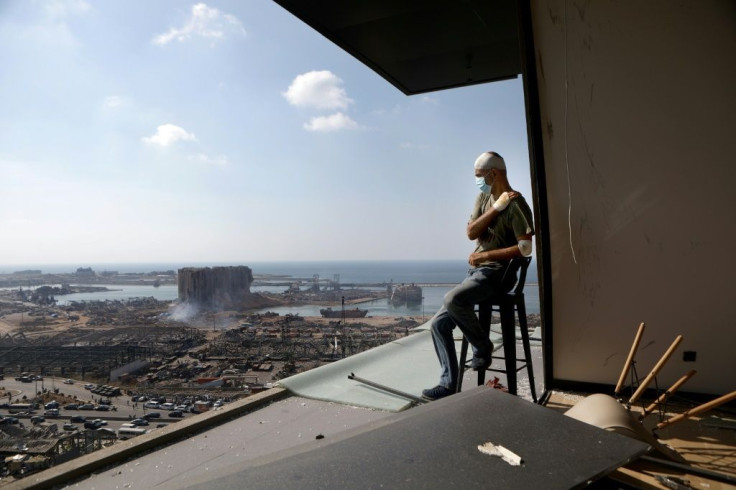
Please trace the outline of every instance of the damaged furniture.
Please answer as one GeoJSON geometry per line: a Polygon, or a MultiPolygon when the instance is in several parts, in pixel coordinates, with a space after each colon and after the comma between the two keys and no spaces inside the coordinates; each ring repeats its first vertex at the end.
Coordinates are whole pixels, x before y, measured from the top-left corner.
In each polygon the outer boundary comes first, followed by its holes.
{"type": "MultiPolygon", "coordinates": [[[[531,261],[531,257],[518,257],[511,260],[504,275],[504,282],[508,274],[512,274],[518,270],[519,276],[515,288],[507,293],[498,295],[478,305],[478,315],[481,326],[486,334],[490,335],[491,318],[494,311],[500,314],[504,356],[492,356],[492,359],[503,359],[505,368],[500,369],[489,366],[488,371],[506,373],[508,389],[511,394],[517,395],[517,372],[526,367],[533,401],[537,402],[532,360],[526,316],[525,300],[523,291],[528,267],[531,261]],[[518,318],[525,359],[516,361],[515,314],[518,318]]],[[[460,392],[462,387],[462,373],[467,367],[468,340],[463,335],[459,365],[460,374],[455,392],[460,392]]],[[[485,383],[485,370],[478,370],[478,386],[485,383]]]]}
{"type": "MultiPolygon", "coordinates": [[[[633,413],[632,408],[645,392],[658,375],[682,341],[682,335],[678,335],[644,379],[640,379],[635,367],[635,357],[645,329],[645,323],[641,323],[612,396],[600,393],[589,395],[565,412],[566,416],[611,432],[617,433],[649,444],[651,456],[643,457],[649,463],[731,484],[736,483],[736,480],[729,475],[708,470],[694,466],[674,449],[660,442],[656,431],[736,399],[736,391],[727,394],[664,420],[667,399],[697,372],[693,369],[678,379],[669,389],[661,391],[656,387],[656,399],[649,405],[642,404],[641,411],[638,416],[633,413]],[[656,409],[659,414],[659,422],[649,430],[643,424],[645,418],[656,409]],[[627,378],[631,374],[629,389],[632,393],[628,400],[623,399],[627,378]]],[[[668,488],[692,488],[687,484],[668,488]]]]}

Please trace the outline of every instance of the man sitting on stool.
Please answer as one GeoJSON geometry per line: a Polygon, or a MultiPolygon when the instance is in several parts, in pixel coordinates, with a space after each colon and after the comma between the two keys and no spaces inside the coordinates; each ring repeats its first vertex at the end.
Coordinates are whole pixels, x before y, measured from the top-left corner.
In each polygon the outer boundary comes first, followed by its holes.
{"type": "Polygon", "coordinates": [[[434,400],[448,396],[455,392],[459,370],[454,339],[452,333],[455,326],[459,327],[473,348],[472,370],[483,370],[490,366],[493,346],[480,324],[475,312],[475,305],[495,296],[509,292],[516,282],[516,273],[504,276],[510,260],[516,257],[532,255],[533,218],[530,208],[521,195],[513,190],[508,182],[505,161],[500,155],[494,152],[485,152],[478,157],[474,163],[476,183],[481,192],[477,198],[467,228],[468,239],[477,241],[477,246],[469,258],[470,269],[464,281],[446,294],[444,298],[444,305],[431,320],[431,330],[435,348],[442,369],[439,385],[422,391],[423,399],[434,400]]]}

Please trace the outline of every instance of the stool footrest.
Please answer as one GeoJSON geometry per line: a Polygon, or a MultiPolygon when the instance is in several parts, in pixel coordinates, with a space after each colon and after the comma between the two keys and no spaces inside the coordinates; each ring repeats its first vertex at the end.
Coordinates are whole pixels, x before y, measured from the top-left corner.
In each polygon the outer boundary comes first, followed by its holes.
{"type": "MultiPolygon", "coordinates": [[[[486,371],[489,371],[502,373],[506,373],[506,371],[505,369],[493,368],[487,368],[486,371]]],[[[517,373],[527,367],[527,365],[526,363],[522,365],[518,367],[517,367],[516,371],[517,373]]]]}
{"type": "MultiPolygon", "coordinates": [[[[485,370],[478,371],[478,385],[485,384],[485,372],[488,371],[506,374],[509,393],[513,394],[517,394],[517,376],[518,372],[526,368],[528,373],[531,393],[533,401],[537,403],[536,390],[534,384],[534,377],[528,329],[525,328],[526,324],[525,319],[522,320],[521,316],[525,309],[523,305],[508,305],[515,314],[519,316],[519,322],[522,326],[521,331],[521,337],[524,353],[524,358],[520,359],[516,359],[516,339],[514,335],[511,339],[507,334],[505,339],[509,344],[514,343],[508,346],[504,344],[504,354],[508,353],[507,348],[512,349],[509,355],[511,359],[507,359],[506,355],[502,356],[491,356],[491,360],[503,360],[506,365],[505,369],[489,367],[485,370]]],[[[472,361],[467,360],[469,343],[463,335],[461,353],[461,357],[458,366],[459,372],[456,391],[460,391],[462,387],[462,380],[464,371],[470,368],[472,361]]]]}

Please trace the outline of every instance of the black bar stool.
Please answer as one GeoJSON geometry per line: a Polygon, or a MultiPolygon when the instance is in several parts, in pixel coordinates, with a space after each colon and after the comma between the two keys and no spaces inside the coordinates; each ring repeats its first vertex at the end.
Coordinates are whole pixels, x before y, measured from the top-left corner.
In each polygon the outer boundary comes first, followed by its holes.
{"type": "MultiPolygon", "coordinates": [[[[505,274],[513,273],[518,267],[519,277],[515,288],[510,292],[492,297],[487,301],[478,305],[478,315],[480,323],[486,334],[490,336],[490,325],[493,312],[499,312],[501,322],[504,356],[492,356],[492,359],[504,359],[505,369],[498,369],[490,367],[487,370],[506,374],[509,393],[517,395],[517,373],[526,366],[533,400],[537,402],[528,329],[527,325],[525,304],[523,291],[528,267],[531,261],[531,257],[519,257],[511,260],[505,274]],[[515,313],[518,317],[525,358],[517,361],[516,356],[515,313]]],[[[459,372],[456,393],[461,391],[464,370],[468,368],[467,356],[468,348],[468,340],[463,335],[459,365],[459,372]]],[[[485,370],[479,370],[478,375],[478,386],[485,383],[485,370]]]]}

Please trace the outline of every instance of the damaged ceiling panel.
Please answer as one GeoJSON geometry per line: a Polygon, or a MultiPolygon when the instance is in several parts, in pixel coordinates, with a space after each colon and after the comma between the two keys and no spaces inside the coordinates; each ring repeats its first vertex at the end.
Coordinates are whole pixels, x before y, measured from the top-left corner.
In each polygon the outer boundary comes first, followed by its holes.
{"type": "Polygon", "coordinates": [[[342,0],[274,0],[280,5],[372,69],[404,93],[409,95],[467,85],[513,78],[520,74],[521,67],[516,3],[512,0],[492,1],[467,1],[447,0],[394,2],[390,0],[374,0],[370,2],[346,2],[342,0]]]}

